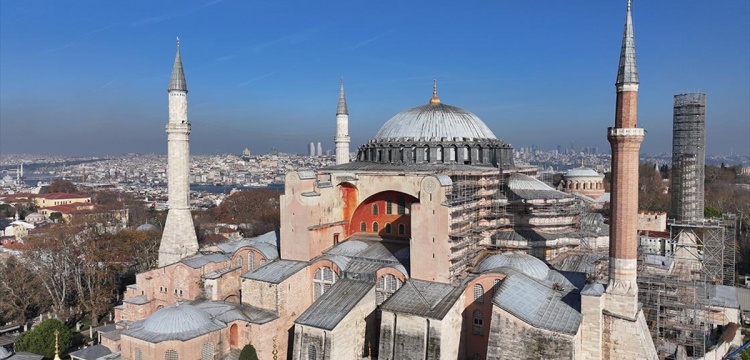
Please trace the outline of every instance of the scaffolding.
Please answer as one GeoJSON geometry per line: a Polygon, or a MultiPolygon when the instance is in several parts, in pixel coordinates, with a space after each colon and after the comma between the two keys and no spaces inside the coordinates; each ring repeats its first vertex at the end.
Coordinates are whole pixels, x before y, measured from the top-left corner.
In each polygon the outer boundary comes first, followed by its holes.
{"type": "Polygon", "coordinates": [[[510,218],[505,214],[505,206],[507,202],[503,193],[503,177],[502,172],[492,173],[466,174],[450,174],[452,182],[452,188],[445,205],[449,207],[451,213],[450,234],[449,238],[451,254],[449,259],[451,263],[450,270],[453,277],[461,273],[469,267],[483,249],[489,244],[489,240],[493,234],[511,226],[510,218]]]}
{"type": "Polygon", "coordinates": [[[717,284],[733,286],[735,281],[735,236],[736,216],[729,214],[720,219],[703,219],[695,221],[669,219],[670,237],[675,243],[674,257],[658,265],[648,261],[644,251],[639,257],[639,272],[638,276],[639,296],[654,342],[663,358],[667,358],[680,347],[684,348],[688,358],[700,358],[711,345],[713,337],[711,323],[715,314],[709,305],[710,288],[717,284]]]}
{"type": "Polygon", "coordinates": [[[703,217],[704,199],[705,131],[705,94],[699,93],[674,95],[672,152],[673,160],[672,167],[673,171],[672,178],[672,204],[671,213],[678,220],[696,220],[703,217]]]}

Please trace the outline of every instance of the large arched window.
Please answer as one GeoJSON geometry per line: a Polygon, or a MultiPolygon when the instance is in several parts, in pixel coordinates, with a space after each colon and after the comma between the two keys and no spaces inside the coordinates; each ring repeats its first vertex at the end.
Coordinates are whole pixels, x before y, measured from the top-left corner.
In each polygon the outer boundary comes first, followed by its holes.
{"type": "Polygon", "coordinates": [[[483,333],[483,314],[481,310],[477,309],[473,311],[473,334],[476,335],[482,335],[483,333]]]}
{"type": "Polygon", "coordinates": [[[379,213],[379,208],[377,204],[373,204],[372,207],[372,215],[378,215],[379,213]]]}
{"type": "Polygon", "coordinates": [[[379,229],[379,225],[378,222],[373,222],[372,226],[372,230],[374,233],[378,233],[379,229]]]}
{"type": "Polygon", "coordinates": [[[391,234],[392,232],[392,225],[390,223],[386,223],[384,229],[385,233],[387,234],[391,234]]]}
{"type": "Polygon", "coordinates": [[[166,350],[164,354],[164,360],[179,360],[179,358],[178,354],[175,350],[169,349],[170,350],[166,350]]]}
{"type": "Polygon", "coordinates": [[[402,284],[400,280],[391,274],[386,274],[381,277],[378,281],[376,287],[376,304],[379,305],[383,303],[386,300],[400,288],[402,284]]]}
{"type": "Polygon", "coordinates": [[[249,271],[254,271],[255,269],[255,259],[254,252],[250,251],[248,254],[248,257],[249,271]]]}
{"type": "Polygon", "coordinates": [[[484,299],[484,291],[483,286],[479,284],[475,284],[474,287],[474,301],[478,303],[483,303],[484,299]]]}
{"type": "Polygon", "coordinates": [[[316,345],[310,344],[308,347],[308,354],[307,359],[310,360],[317,360],[317,350],[315,346],[316,345]]]}
{"type": "Polygon", "coordinates": [[[213,357],[214,349],[213,343],[208,342],[203,344],[201,354],[201,360],[211,360],[215,357],[213,357]]]}
{"type": "Polygon", "coordinates": [[[313,285],[314,289],[313,298],[314,301],[318,299],[321,296],[334,284],[337,279],[337,275],[331,268],[327,267],[320,267],[315,273],[313,281],[313,285]]]}

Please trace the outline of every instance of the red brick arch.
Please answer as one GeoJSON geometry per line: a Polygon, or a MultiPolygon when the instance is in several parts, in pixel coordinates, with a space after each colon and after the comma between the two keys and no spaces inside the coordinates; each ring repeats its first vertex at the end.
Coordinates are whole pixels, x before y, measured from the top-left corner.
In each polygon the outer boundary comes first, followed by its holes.
{"type": "Polygon", "coordinates": [[[361,223],[367,224],[366,228],[366,232],[373,233],[373,224],[378,223],[378,230],[377,234],[381,236],[407,238],[411,237],[411,231],[410,204],[418,202],[416,198],[407,194],[396,191],[384,191],[370,196],[357,206],[350,218],[348,233],[350,235],[361,231],[361,223]],[[402,223],[405,227],[405,233],[400,235],[398,229],[402,223]],[[390,224],[391,233],[386,233],[386,224],[390,224]],[[378,209],[377,214],[373,214],[374,206],[378,209]],[[398,211],[402,205],[406,211],[398,211]]]}

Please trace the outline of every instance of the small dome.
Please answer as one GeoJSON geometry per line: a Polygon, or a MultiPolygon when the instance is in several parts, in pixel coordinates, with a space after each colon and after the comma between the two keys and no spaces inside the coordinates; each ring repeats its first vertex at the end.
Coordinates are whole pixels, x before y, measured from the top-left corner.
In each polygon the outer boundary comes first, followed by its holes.
{"type": "Polygon", "coordinates": [[[475,272],[480,273],[503,267],[509,267],[533,278],[541,280],[546,278],[550,268],[542,261],[530,255],[521,253],[504,253],[500,254],[492,255],[482,260],[475,269],[475,272]]]}
{"type": "Polygon", "coordinates": [[[143,223],[145,224],[139,225],[136,229],[136,231],[143,232],[151,231],[155,231],[158,230],[158,227],[152,224],[147,223],[143,223]]]}
{"type": "Polygon", "coordinates": [[[604,175],[600,174],[593,170],[589,168],[585,168],[581,167],[583,168],[577,168],[571,169],[566,172],[564,176],[567,178],[576,177],[604,177],[604,175]]]}
{"type": "Polygon", "coordinates": [[[210,327],[214,324],[208,313],[191,305],[185,304],[180,304],[163,308],[157,311],[149,317],[143,323],[143,329],[157,334],[177,334],[197,330],[202,330],[210,327]]]}
{"type": "Polygon", "coordinates": [[[431,103],[400,112],[387,121],[374,137],[379,140],[408,138],[419,139],[436,139],[447,138],[452,140],[453,138],[486,139],[497,140],[496,136],[482,120],[474,114],[460,108],[436,102],[431,103]]]}

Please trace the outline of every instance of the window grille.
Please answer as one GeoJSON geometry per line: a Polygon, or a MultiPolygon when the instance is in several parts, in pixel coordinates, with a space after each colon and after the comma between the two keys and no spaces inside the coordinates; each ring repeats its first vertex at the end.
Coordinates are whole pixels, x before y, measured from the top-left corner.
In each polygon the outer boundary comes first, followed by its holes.
{"type": "Polygon", "coordinates": [[[314,296],[313,301],[317,300],[321,296],[334,284],[337,279],[336,273],[328,267],[320,267],[315,273],[314,280],[313,278],[314,296]]]}
{"type": "Polygon", "coordinates": [[[134,360],[143,360],[142,353],[141,349],[139,348],[135,348],[134,355],[134,360]]]}
{"type": "Polygon", "coordinates": [[[379,226],[378,222],[373,222],[372,229],[373,232],[377,233],[379,230],[379,226]]]}
{"type": "Polygon", "coordinates": [[[212,343],[208,342],[203,344],[201,355],[201,360],[211,360],[213,359],[214,347],[212,343]]]}
{"type": "Polygon", "coordinates": [[[317,360],[317,350],[315,346],[311,344],[308,347],[308,360],[317,360]]]}
{"type": "Polygon", "coordinates": [[[170,349],[170,350],[165,351],[164,356],[164,360],[179,360],[179,358],[178,353],[174,350],[170,349]]]}
{"type": "Polygon", "coordinates": [[[254,271],[255,269],[255,259],[254,254],[252,251],[248,253],[248,257],[249,271],[254,271]]]}
{"type": "Polygon", "coordinates": [[[381,304],[400,288],[402,284],[400,280],[393,275],[389,274],[381,276],[376,285],[376,301],[377,305],[381,304]]]}
{"type": "Polygon", "coordinates": [[[496,294],[499,289],[501,281],[502,280],[496,279],[495,279],[493,283],[493,297],[496,294]]]}
{"type": "Polygon", "coordinates": [[[363,232],[367,232],[367,224],[365,222],[361,222],[360,231],[363,232]]]}
{"type": "Polygon", "coordinates": [[[372,215],[378,215],[379,213],[379,209],[377,204],[373,204],[372,207],[372,215]]]}
{"type": "Polygon", "coordinates": [[[478,303],[483,303],[484,299],[484,290],[481,284],[475,284],[474,287],[474,301],[478,303]]]}

